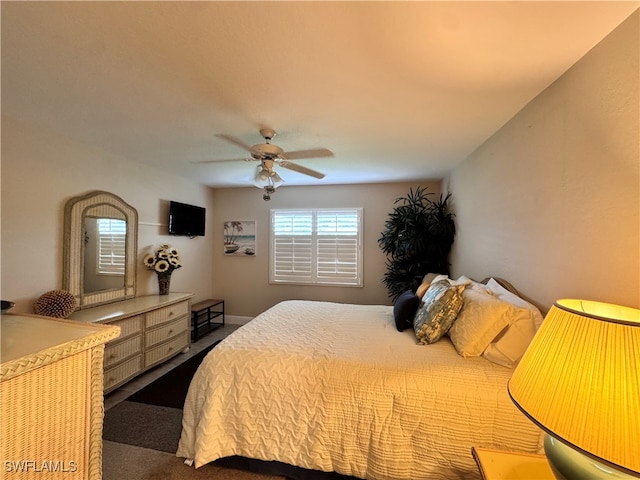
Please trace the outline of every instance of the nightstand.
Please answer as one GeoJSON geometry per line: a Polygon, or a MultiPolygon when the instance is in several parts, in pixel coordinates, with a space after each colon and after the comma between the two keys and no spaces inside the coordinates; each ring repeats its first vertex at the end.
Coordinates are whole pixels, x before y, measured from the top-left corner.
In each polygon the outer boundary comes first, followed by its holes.
{"type": "Polygon", "coordinates": [[[544,455],[511,452],[473,447],[472,454],[479,468],[483,480],[556,480],[544,455]]]}

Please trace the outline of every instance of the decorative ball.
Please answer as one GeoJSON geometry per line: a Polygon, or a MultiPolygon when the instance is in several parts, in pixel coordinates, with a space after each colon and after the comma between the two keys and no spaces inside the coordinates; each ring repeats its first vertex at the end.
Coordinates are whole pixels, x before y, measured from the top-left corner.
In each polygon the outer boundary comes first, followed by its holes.
{"type": "Polygon", "coordinates": [[[50,317],[62,318],[66,318],[74,312],[76,307],[76,299],[71,293],[63,290],[52,290],[42,295],[34,304],[34,311],[36,314],[50,317]]]}

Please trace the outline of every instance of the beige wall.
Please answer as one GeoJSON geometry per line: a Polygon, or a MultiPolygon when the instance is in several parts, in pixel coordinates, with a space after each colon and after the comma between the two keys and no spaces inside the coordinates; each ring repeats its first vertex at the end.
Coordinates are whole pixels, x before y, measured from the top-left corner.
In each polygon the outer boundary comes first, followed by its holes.
{"type": "MultiPolygon", "coordinates": [[[[179,248],[184,266],[172,275],[171,291],[193,292],[195,301],[216,297],[225,298],[228,315],[253,316],[282,299],[299,298],[373,304],[390,303],[382,282],[386,262],[376,242],[395,200],[417,184],[385,184],[375,185],[288,187],[279,189],[270,202],[264,202],[260,191],[256,187],[214,190],[181,178],[168,175],[131,160],[117,157],[51,133],[41,132],[4,117],[2,123],[1,258],[1,297],[18,303],[12,312],[31,312],[34,301],[47,290],[62,288],[62,249],[64,204],[69,198],[94,190],[106,190],[118,195],[137,209],[139,214],[138,265],[138,295],[157,293],[156,275],[142,267],[142,257],[154,246],[166,242],[179,248]],[[337,207],[363,207],[364,211],[364,288],[285,286],[268,284],[268,226],[269,208],[337,207]],[[166,235],[169,199],[207,207],[207,236],[193,239],[166,235]],[[228,257],[222,254],[223,221],[252,219],[257,221],[257,256],[253,258],[228,257]]],[[[436,194],[440,192],[440,181],[420,183],[436,194]]]]}
{"type": "Polygon", "coordinates": [[[213,230],[214,293],[225,300],[225,306],[235,315],[252,316],[285,299],[303,299],[365,304],[390,304],[390,300],[382,282],[385,269],[385,258],[377,243],[396,198],[406,195],[411,187],[422,185],[435,194],[431,198],[436,199],[440,191],[440,182],[423,182],[419,184],[399,183],[368,185],[318,186],[293,187],[288,186],[278,189],[269,202],[262,201],[262,192],[258,188],[220,189],[214,190],[213,230]],[[364,248],[364,287],[293,286],[269,284],[268,244],[269,218],[271,208],[327,208],[344,207],[363,208],[364,248]],[[225,256],[223,252],[223,223],[232,220],[256,220],[256,257],[225,256]]]}
{"type": "Polygon", "coordinates": [[[453,273],[479,277],[497,275],[510,280],[523,292],[547,308],[559,297],[578,297],[640,307],[640,243],[639,62],[639,14],[638,11],[519,113],[454,171],[445,187],[453,194],[458,230],[452,259],[453,273]]]}
{"type": "Polygon", "coordinates": [[[49,290],[62,288],[62,249],[64,204],[69,198],[94,190],[106,190],[118,195],[137,209],[139,214],[138,294],[157,293],[157,281],[154,274],[142,267],[142,259],[146,251],[162,242],[167,242],[181,249],[184,266],[173,274],[171,290],[193,292],[196,299],[209,298],[212,288],[212,252],[209,241],[212,237],[210,224],[206,236],[191,240],[186,237],[173,237],[166,234],[168,200],[175,200],[207,207],[211,212],[212,190],[190,181],[165,174],[131,160],[113,156],[55,135],[36,131],[3,117],[2,122],[1,258],[1,278],[0,291],[3,298],[18,303],[12,312],[31,312],[33,303],[40,295],[49,290]]]}

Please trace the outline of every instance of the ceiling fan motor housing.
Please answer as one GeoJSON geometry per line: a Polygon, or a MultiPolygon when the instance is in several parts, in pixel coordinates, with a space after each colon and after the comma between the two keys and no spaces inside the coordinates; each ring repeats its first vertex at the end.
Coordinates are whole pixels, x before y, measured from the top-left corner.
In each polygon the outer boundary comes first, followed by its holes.
{"type": "Polygon", "coordinates": [[[257,160],[278,158],[283,152],[283,149],[275,145],[266,143],[264,144],[258,144],[251,147],[251,154],[253,158],[257,160]]]}

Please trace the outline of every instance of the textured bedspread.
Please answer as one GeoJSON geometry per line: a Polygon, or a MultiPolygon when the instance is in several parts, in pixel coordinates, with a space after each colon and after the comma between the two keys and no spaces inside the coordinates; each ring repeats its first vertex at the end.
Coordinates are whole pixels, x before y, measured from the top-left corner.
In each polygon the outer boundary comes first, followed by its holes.
{"type": "Polygon", "coordinates": [[[355,305],[305,301],[287,301],[276,305],[233,333],[208,354],[194,377],[185,403],[182,434],[176,455],[195,460],[196,467],[225,456],[237,455],[265,460],[275,460],[310,469],[336,472],[370,480],[397,479],[479,478],[471,453],[471,446],[537,452],[541,432],[515,408],[508,396],[506,385],[512,370],[494,364],[483,358],[464,358],[458,355],[447,337],[434,345],[417,345],[412,331],[396,331],[391,307],[355,305]]]}

